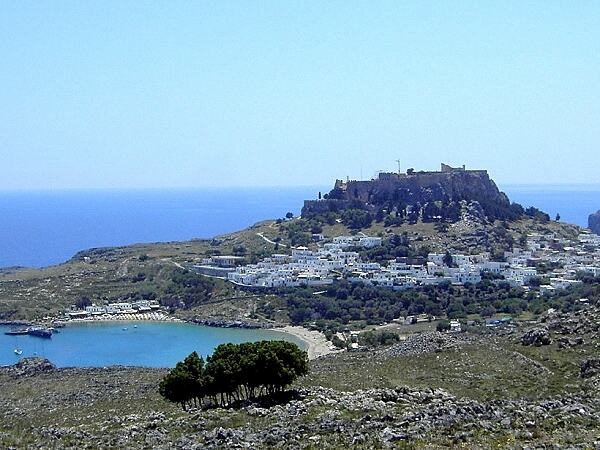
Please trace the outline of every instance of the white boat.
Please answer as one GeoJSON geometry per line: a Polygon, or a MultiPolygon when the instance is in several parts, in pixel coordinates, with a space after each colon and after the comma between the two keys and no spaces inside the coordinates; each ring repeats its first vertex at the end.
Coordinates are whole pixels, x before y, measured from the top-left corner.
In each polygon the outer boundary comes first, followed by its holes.
{"type": "Polygon", "coordinates": [[[16,349],[15,347],[14,352],[16,355],[20,355],[24,352],[21,349],[17,348],[16,349]]]}

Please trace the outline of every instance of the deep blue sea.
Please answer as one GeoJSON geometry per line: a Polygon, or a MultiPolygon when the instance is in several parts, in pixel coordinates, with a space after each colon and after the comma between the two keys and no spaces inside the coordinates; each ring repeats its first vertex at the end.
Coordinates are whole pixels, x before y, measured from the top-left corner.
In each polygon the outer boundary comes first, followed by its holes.
{"type": "Polygon", "coordinates": [[[576,224],[584,227],[588,226],[588,216],[600,209],[600,185],[508,185],[498,187],[509,196],[510,200],[521,204],[525,207],[534,206],[549,214],[553,220],[560,213],[561,221],[576,224]]]}
{"type": "Polygon", "coordinates": [[[21,358],[32,356],[42,356],[47,358],[59,367],[100,367],[114,365],[123,365],[153,367],[172,367],[190,353],[196,351],[205,357],[210,354],[217,345],[227,342],[236,343],[263,340],[283,339],[296,343],[302,348],[306,347],[302,341],[286,333],[270,330],[229,329],[208,327],[184,323],[162,322],[102,322],[94,323],[69,324],[49,339],[27,336],[8,336],[3,333],[10,330],[9,326],[0,326],[0,366],[14,364],[21,358]],[[23,351],[20,356],[13,352],[17,348],[23,351]]]}
{"type": "Polygon", "coordinates": [[[57,264],[65,261],[81,250],[94,247],[125,245],[135,243],[184,240],[195,238],[205,238],[242,229],[264,219],[284,217],[288,211],[298,215],[305,199],[317,197],[319,188],[299,187],[295,188],[252,188],[141,190],[56,191],[50,192],[0,192],[0,267],[15,266],[39,267],[57,264]]]}
{"type": "MultiPolygon", "coordinates": [[[[298,214],[305,199],[316,197],[319,190],[326,192],[327,187],[296,187],[292,188],[251,188],[203,189],[69,191],[35,192],[0,192],[0,267],[19,266],[41,267],[61,263],[73,256],[77,251],[93,247],[124,245],[135,243],[182,240],[208,237],[241,229],[263,219],[282,217],[289,211],[298,214]]],[[[527,206],[535,206],[549,213],[553,219],[558,212],[563,220],[587,227],[587,216],[600,208],[600,186],[530,186],[498,186],[507,193],[512,200],[527,206]]]]}

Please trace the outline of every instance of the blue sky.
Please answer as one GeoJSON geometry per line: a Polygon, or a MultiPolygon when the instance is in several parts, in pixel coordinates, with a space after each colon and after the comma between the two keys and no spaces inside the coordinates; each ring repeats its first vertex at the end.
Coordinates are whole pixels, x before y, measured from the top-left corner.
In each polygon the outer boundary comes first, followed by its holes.
{"type": "Polygon", "coordinates": [[[434,169],[441,161],[487,169],[499,183],[597,183],[600,160],[600,1],[527,1],[229,1],[105,1],[97,2],[67,1],[31,1],[3,2],[0,6],[0,189],[36,189],[189,186],[329,185],[336,177],[369,178],[379,169],[395,170],[399,158],[403,168],[434,169]]]}

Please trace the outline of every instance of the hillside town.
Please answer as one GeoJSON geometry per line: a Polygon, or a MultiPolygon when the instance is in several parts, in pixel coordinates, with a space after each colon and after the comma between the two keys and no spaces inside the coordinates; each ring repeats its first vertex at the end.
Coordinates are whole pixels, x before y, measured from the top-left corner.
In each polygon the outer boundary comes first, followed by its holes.
{"type": "Polygon", "coordinates": [[[302,246],[292,249],[291,254],[275,254],[255,264],[239,265],[241,258],[219,256],[205,259],[202,265],[194,266],[198,272],[214,276],[220,276],[239,286],[259,288],[314,286],[328,285],[340,279],[399,290],[421,286],[448,283],[455,285],[476,284],[485,276],[509,282],[511,286],[538,290],[542,294],[550,294],[578,283],[581,272],[596,276],[600,275],[600,236],[589,233],[581,233],[575,241],[559,238],[551,234],[533,234],[528,235],[524,248],[514,247],[512,251],[505,252],[501,261],[492,260],[489,253],[470,255],[454,253],[429,253],[425,259],[417,263],[407,258],[398,258],[381,263],[361,260],[359,251],[382,246],[382,238],[358,234],[354,236],[339,236],[321,244],[315,251],[302,246]]]}

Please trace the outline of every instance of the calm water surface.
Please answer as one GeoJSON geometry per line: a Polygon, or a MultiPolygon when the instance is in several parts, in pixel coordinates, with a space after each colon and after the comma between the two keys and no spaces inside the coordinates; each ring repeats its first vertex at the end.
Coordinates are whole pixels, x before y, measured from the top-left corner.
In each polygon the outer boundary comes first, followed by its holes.
{"type": "Polygon", "coordinates": [[[283,217],[288,211],[298,215],[305,198],[316,198],[319,188],[305,187],[286,188],[267,188],[107,190],[69,191],[0,192],[0,267],[17,265],[35,267],[47,266],[63,262],[79,251],[94,247],[126,245],[135,243],[177,241],[195,238],[209,238],[219,234],[240,230],[262,220],[283,217]]]}
{"type": "Polygon", "coordinates": [[[500,188],[505,191],[511,201],[520,203],[525,207],[534,206],[549,214],[553,220],[558,213],[561,217],[561,221],[587,227],[588,223],[588,216],[600,209],[600,185],[508,185],[500,188]]]}
{"type": "Polygon", "coordinates": [[[229,329],[208,327],[184,323],[138,322],[106,322],[69,325],[53,335],[51,339],[45,339],[29,336],[10,336],[3,334],[12,327],[0,326],[0,365],[14,364],[23,356],[42,356],[47,358],[59,367],[100,367],[114,365],[123,365],[153,367],[172,367],[190,353],[196,351],[205,357],[210,354],[217,345],[228,342],[238,343],[251,341],[281,339],[293,342],[305,349],[304,342],[285,333],[269,330],[229,329]],[[23,355],[17,356],[13,351],[17,347],[23,350],[23,355]]]}

